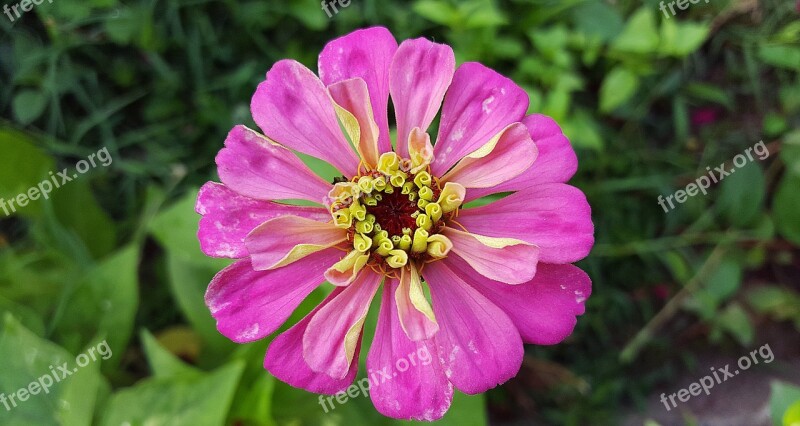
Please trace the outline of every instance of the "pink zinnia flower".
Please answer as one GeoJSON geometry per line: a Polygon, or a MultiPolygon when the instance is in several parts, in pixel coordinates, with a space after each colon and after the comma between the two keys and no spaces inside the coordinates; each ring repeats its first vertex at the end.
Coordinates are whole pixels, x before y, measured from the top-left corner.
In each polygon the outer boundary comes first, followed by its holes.
{"type": "Polygon", "coordinates": [[[589,206],[582,191],[565,184],[577,170],[577,157],[556,123],[545,115],[526,115],[529,100],[524,90],[505,77],[478,63],[464,63],[456,69],[452,48],[421,38],[397,43],[387,28],[362,29],[328,43],[319,57],[319,77],[295,60],[282,60],[272,67],[252,98],[251,113],[264,135],[243,126],[234,127],[216,159],[222,184],[209,182],[201,189],[196,207],[201,216],[199,238],[206,255],[240,259],[213,278],[205,298],[220,332],[239,344],[261,339],[275,332],[313,290],[326,280],[337,287],[315,310],[271,343],[263,365],[272,375],[293,386],[328,395],[346,390],[356,376],[365,316],[382,283],[379,319],[366,362],[373,383],[369,394],[378,411],[393,418],[436,420],[450,407],[454,388],[471,395],[483,392],[514,377],[521,365],[524,343],[552,345],[570,335],[591,291],[590,278],[571,263],[587,256],[594,242],[589,206]],[[319,178],[293,153],[293,149],[329,162],[345,176],[334,185],[319,178]],[[429,353],[433,361],[395,370],[396,361],[413,353],[429,353]],[[514,193],[484,206],[462,209],[463,203],[498,192],[514,193]],[[396,150],[391,145],[387,109],[390,94],[397,122],[396,150]],[[426,132],[441,106],[442,113],[435,145],[426,132]],[[302,207],[276,202],[293,199],[308,200],[319,206],[302,207]]]}

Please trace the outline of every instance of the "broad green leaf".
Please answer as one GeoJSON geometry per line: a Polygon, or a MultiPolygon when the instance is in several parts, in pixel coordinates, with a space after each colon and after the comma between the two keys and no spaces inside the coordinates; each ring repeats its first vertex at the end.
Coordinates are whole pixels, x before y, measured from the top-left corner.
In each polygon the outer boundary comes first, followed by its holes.
{"type": "Polygon", "coordinates": [[[79,368],[76,357],[54,343],[40,338],[25,328],[8,313],[3,316],[0,334],[0,385],[5,397],[15,396],[14,402],[7,401],[9,406],[0,409],[0,423],[7,426],[50,425],[91,425],[95,403],[101,381],[96,362],[91,362],[79,368]],[[27,388],[28,395],[23,402],[19,397],[19,389],[27,388]],[[71,374],[64,378],[59,368],[63,363],[71,374]],[[53,369],[58,376],[58,381],[53,379],[53,369]]]}
{"type": "Polygon", "coordinates": [[[741,266],[736,260],[729,258],[725,258],[720,263],[717,269],[710,277],[703,288],[713,299],[718,304],[724,302],[737,291],[741,284],[742,280],[742,270],[741,266]]]}
{"type": "Polygon", "coordinates": [[[785,164],[787,172],[800,177],[800,130],[795,130],[786,134],[783,138],[783,143],[781,147],[780,156],[781,160],[785,164]]]}
{"type": "Polygon", "coordinates": [[[211,280],[223,267],[216,260],[206,265],[191,262],[173,253],[167,253],[167,264],[170,289],[182,312],[194,329],[208,345],[209,350],[227,352],[234,345],[217,331],[216,324],[205,303],[204,295],[211,280]]]}
{"type": "Polygon", "coordinates": [[[587,35],[597,37],[602,41],[606,41],[611,39],[621,32],[623,28],[623,20],[616,8],[609,5],[604,2],[596,1],[590,1],[582,4],[572,10],[572,18],[577,29],[587,35]]]}
{"type": "Polygon", "coordinates": [[[670,19],[662,21],[661,32],[661,42],[659,46],[660,53],[667,55],[678,57],[683,57],[697,50],[703,43],[708,35],[710,28],[707,24],[701,24],[689,22],[685,23],[681,23],[673,19],[670,19]]]}
{"type": "Polygon", "coordinates": [[[140,334],[146,357],[155,378],[166,378],[178,376],[185,376],[189,377],[202,375],[200,371],[186,364],[173,354],[163,347],[150,332],[146,330],[142,330],[140,334]]]}
{"type": "Polygon", "coordinates": [[[197,233],[200,216],[194,210],[198,190],[194,190],[187,194],[156,216],[150,224],[149,229],[159,243],[172,255],[179,256],[185,260],[208,265],[211,260],[201,251],[197,233]]]}
{"type": "MultiPolygon", "coordinates": [[[[743,227],[753,224],[754,220],[758,218],[763,208],[766,195],[766,180],[759,164],[750,164],[744,153],[740,153],[738,158],[744,158],[745,162],[744,167],[726,166],[726,170],[731,168],[731,173],[722,181],[718,200],[715,207],[719,214],[730,224],[737,227],[743,227]]],[[[757,161],[757,156],[753,155],[754,161],[757,161]]]]}
{"type": "Polygon", "coordinates": [[[444,1],[436,0],[418,0],[413,4],[412,8],[415,13],[435,23],[443,25],[453,26],[456,24],[460,17],[458,10],[450,4],[444,1]]]}
{"type": "Polygon", "coordinates": [[[65,301],[56,326],[58,340],[72,350],[77,351],[96,338],[107,340],[115,356],[103,363],[103,371],[109,370],[119,364],[132,332],[138,304],[138,246],[128,246],[104,260],[91,270],[67,292],[65,301]]]}
{"type": "Polygon", "coordinates": [[[237,361],[209,373],[196,376],[178,376],[167,378],[152,378],[146,379],[129,388],[122,389],[113,395],[109,401],[100,424],[110,426],[122,425],[175,426],[224,425],[238,383],[243,369],[243,363],[237,361]]]}
{"type": "Polygon", "coordinates": [[[787,173],[782,179],[777,189],[773,204],[773,210],[777,228],[780,234],[796,244],[800,244],[800,196],[798,196],[798,188],[800,188],[800,175],[795,175],[787,173]]]}
{"type": "Polygon", "coordinates": [[[785,426],[782,421],[786,412],[795,404],[800,400],[800,387],[795,385],[776,381],[771,382],[770,408],[770,412],[773,426],[785,426]]]}
{"type": "Polygon", "coordinates": [[[654,13],[650,7],[642,7],[635,12],[630,18],[621,34],[614,39],[611,45],[611,49],[621,52],[644,54],[657,52],[659,44],[659,36],[656,30],[656,23],[654,13]]]}
{"type": "Polygon", "coordinates": [[[43,113],[47,103],[47,99],[44,93],[36,90],[32,90],[28,89],[20,92],[14,98],[12,104],[12,110],[15,118],[21,125],[27,125],[36,120],[43,113]]]}
{"type": "Polygon", "coordinates": [[[790,406],[784,414],[782,421],[784,426],[800,426],[800,400],[799,400],[790,406]]]}
{"type": "Polygon", "coordinates": [[[639,78],[634,74],[622,66],[618,66],[607,74],[603,81],[600,91],[600,109],[604,112],[610,112],[630,99],[634,94],[639,86],[639,78]]]}
{"type": "Polygon", "coordinates": [[[736,303],[732,303],[717,316],[714,318],[714,322],[720,325],[726,331],[734,337],[741,345],[746,347],[752,344],[755,332],[748,316],[744,309],[736,303]]]}
{"type": "Polygon", "coordinates": [[[20,204],[16,200],[22,194],[27,194],[33,188],[38,186],[41,181],[49,181],[51,172],[55,169],[55,162],[51,157],[35,146],[34,142],[27,134],[8,128],[0,128],[0,146],[2,146],[2,155],[0,155],[0,219],[16,213],[28,216],[40,215],[42,199],[27,202],[26,206],[19,208],[20,204]]]}
{"type": "Polygon", "coordinates": [[[71,182],[55,191],[52,197],[53,203],[53,211],[59,223],[67,230],[77,236],[95,258],[99,258],[110,253],[116,245],[116,238],[115,225],[109,216],[98,204],[85,177],[80,177],[75,181],[71,182]]]}
{"type": "Polygon", "coordinates": [[[759,58],[766,63],[776,67],[783,68],[796,71],[800,70],[800,47],[788,45],[766,44],[759,45],[758,54],[759,58]]]}

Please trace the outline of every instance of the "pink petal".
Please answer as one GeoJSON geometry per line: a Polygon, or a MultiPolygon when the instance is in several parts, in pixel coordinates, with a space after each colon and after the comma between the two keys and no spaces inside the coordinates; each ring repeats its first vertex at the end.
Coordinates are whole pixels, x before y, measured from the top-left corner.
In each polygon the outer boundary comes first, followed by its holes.
{"type": "Polygon", "coordinates": [[[401,278],[395,294],[395,301],[400,323],[408,338],[414,341],[422,340],[431,338],[438,331],[439,327],[435,320],[435,316],[429,303],[425,298],[419,274],[416,271],[416,266],[412,264],[410,268],[404,268],[401,274],[401,278]]]}
{"type": "Polygon", "coordinates": [[[354,358],[354,350],[360,338],[363,324],[371,302],[381,282],[383,276],[367,269],[363,271],[355,281],[348,286],[335,298],[328,304],[322,308],[313,316],[303,337],[303,355],[310,368],[314,371],[326,374],[333,378],[344,378],[347,374],[354,358]]]}
{"type": "Polygon", "coordinates": [[[408,419],[430,421],[438,420],[445,414],[450,406],[453,394],[453,388],[445,375],[439,362],[435,344],[431,339],[415,342],[409,340],[399,322],[393,295],[398,287],[397,279],[387,280],[384,287],[380,312],[374,338],[366,361],[367,370],[371,372],[370,379],[370,397],[377,410],[383,415],[398,419],[408,419]]]}
{"type": "Polygon", "coordinates": [[[340,251],[336,249],[328,249],[309,256],[305,261],[270,271],[257,271],[253,270],[249,259],[242,259],[225,268],[214,277],[205,294],[205,301],[217,323],[217,327],[221,334],[238,343],[244,343],[262,339],[279,328],[306,297],[324,281],[323,274],[326,268],[339,259],[340,251]]]}
{"type": "MultiPolygon", "coordinates": [[[[245,244],[251,257],[253,268],[257,270],[265,270],[277,268],[297,261],[312,253],[334,246],[346,240],[346,230],[340,229],[329,223],[322,223],[313,220],[295,216],[282,216],[263,223],[252,231],[245,239],[245,244]]],[[[342,257],[346,254],[342,252],[342,257]]]]}
{"type": "Polygon", "coordinates": [[[467,188],[488,188],[505,182],[519,175],[529,168],[535,161],[538,153],[537,148],[531,139],[525,126],[520,123],[513,123],[491,138],[491,142],[485,145],[462,159],[442,178],[442,182],[456,182],[467,188]]]}
{"type": "Polygon", "coordinates": [[[348,177],[352,176],[357,172],[358,159],[340,128],[333,103],[324,85],[308,68],[293,60],[281,60],[273,65],[267,75],[267,79],[259,85],[251,102],[251,109],[254,120],[267,136],[286,147],[321,159],[331,164],[348,177]]]}
{"type": "Polygon", "coordinates": [[[356,145],[357,150],[365,163],[373,168],[377,166],[381,152],[378,146],[379,129],[375,121],[373,111],[370,105],[369,95],[366,83],[361,78],[354,78],[329,85],[328,89],[334,101],[340,106],[352,114],[357,120],[360,131],[360,138],[356,145]]]}
{"type": "Polygon", "coordinates": [[[244,126],[240,125],[232,129],[225,142],[225,147],[218,154],[216,158],[219,176],[225,185],[242,195],[252,198],[262,200],[301,199],[321,204],[323,199],[333,186],[313,173],[294,153],[244,126]]]}
{"type": "Polygon", "coordinates": [[[425,132],[438,112],[445,94],[452,80],[455,67],[455,58],[452,50],[448,45],[434,43],[423,38],[405,40],[399,47],[390,68],[389,86],[397,122],[397,152],[401,157],[408,158],[408,142],[411,129],[418,127],[425,132]]]}
{"type": "Polygon", "coordinates": [[[430,285],[434,308],[442,328],[433,339],[437,344],[439,358],[450,381],[459,390],[468,394],[480,393],[503,383],[516,375],[520,368],[523,356],[522,340],[513,323],[505,313],[464,281],[461,277],[461,273],[449,268],[444,261],[437,261],[427,265],[423,272],[426,280],[430,285]]]}
{"type": "Polygon", "coordinates": [[[322,222],[330,221],[330,213],[323,208],[286,205],[268,201],[261,201],[242,196],[222,184],[208,181],[199,191],[195,211],[203,216],[200,221],[198,235],[203,252],[209,256],[216,257],[239,258],[247,257],[248,253],[243,240],[252,230],[265,221],[281,216],[290,215],[298,216],[322,222]]]}
{"type": "Polygon", "coordinates": [[[370,95],[372,110],[380,132],[379,141],[380,153],[387,152],[392,150],[389,134],[388,118],[389,74],[390,65],[398,46],[396,40],[386,28],[380,26],[358,30],[329,42],[319,56],[318,65],[321,80],[327,85],[353,78],[361,78],[366,82],[370,95]]]}
{"type": "Polygon", "coordinates": [[[523,284],[512,286],[487,279],[479,274],[472,272],[463,260],[453,257],[445,260],[449,268],[460,272],[467,283],[474,287],[505,312],[509,316],[520,333],[524,342],[542,345],[552,345],[560,342],[572,333],[577,321],[576,316],[582,315],[585,310],[584,302],[591,295],[591,280],[585,272],[573,265],[540,264],[536,276],[530,281],[523,284]]]}
{"type": "Polygon", "coordinates": [[[470,189],[467,194],[467,202],[494,193],[521,190],[543,183],[564,183],[570,180],[577,170],[578,164],[577,157],[569,141],[555,121],[549,117],[539,114],[534,114],[526,117],[522,120],[530,132],[531,136],[539,151],[535,164],[517,177],[495,187],[483,189],[470,189]]]}
{"type": "Polygon", "coordinates": [[[591,209],[584,194],[578,189],[569,185],[558,183],[549,183],[536,186],[513,194],[487,205],[460,211],[458,221],[472,232],[489,236],[518,238],[536,245],[541,249],[539,261],[547,263],[571,263],[586,257],[594,244],[594,229],[591,217],[591,209]]]}
{"type": "Polygon", "coordinates": [[[496,239],[461,231],[451,228],[444,228],[442,234],[449,238],[453,244],[452,253],[462,258],[479,273],[489,278],[509,284],[519,284],[530,280],[536,274],[536,268],[539,257],[539,248],[535,245],[511,238],[496,239]]]}
{"type": "Polygon", "coordinates": [[[460,159],[479,148],[509,124],[520,121],[527,110],[529,102],[527,94],[511,80],[479,63],[469,62],[461,65],[456,72],[442,108],[442,114],[438,137],[435,146],[435,160],[432,166],[433,174],[441,176],[460,159]]]}
{"type": "Polygon", "coordinates": [[[268,348],[264,362],[264,368],[280,380],[292,386],[316,393],[331,395],[344,390],[354,381],[357,373],[361,339],[359,337],[355,355],[346,375],[343,379],[335,379],[325,374],[312,371],[303,358],[302,340],[309,323],[316,313],[341,293],[342,290],[337,288],[318,306],[298,323],[275,338],[268,348]]]}

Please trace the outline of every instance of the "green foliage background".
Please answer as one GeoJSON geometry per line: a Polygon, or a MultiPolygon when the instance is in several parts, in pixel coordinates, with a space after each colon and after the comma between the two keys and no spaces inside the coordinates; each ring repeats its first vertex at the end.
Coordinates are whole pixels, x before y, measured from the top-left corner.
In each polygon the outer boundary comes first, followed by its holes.
{"type": "MultiPolygon", "coordinates": [[[[453,45],[458,62],[477,60],[511,77],[529,92],[532,112],[541,112],[557,119],[579,153],[581,168],[572,183],[585,191],[592,206],[598,244],[581,266],[593,277],[593,293],[573,335],[560,346],[528,347],[521,377],[482,396],[458,395],[442,424],[482,424],[488,421],[534,419],[551,424],[610,424],[618,422],[624,406],[641,410],[654,388],[691,364],[698,347],[738,353],[761,344],[757,324],[774,323],[795,334],[800,326],[800,19],[794,1],[703,1],[667,20],[655,1],[545,0],[392,1],[356,0],[329,20],[317,0],[264,1],[202,0],[57,0],[43,3],[14,22],[0,17],[0,198],[10,198],[106,146],[114,160],[112,166],[97,169],[8,217],[0,217],[0,392],[11,393],[105,338],[115,356],[87,367],[45,395],[37,395],[9,412],[0,408],[0,424],[131,425],[389,424],[361,397],[324,414],[315,396],[272,379],[260,366],[267,341],[237,347],[218,334],[202,299],[206,284],[226,263],[200,254],[193,205],[198,186],[215,177],[213,159],[230,128],[239,122],[254,126],[248,113],[251,95],[273,62],[292,57],[316,70],[316,56],[326,41],[362,26],[385,25],[400,39],[423,36],[453,45]],[[669,195],[762,139],[772,153],[666,214],[656,203],[657,195],[669,195]]],[[[787,385],[776,385],[772,421],[779,421],[800,392],[787,385]]],[[[290,324],[325,296],[320,289],[297,311],[290,324]]]]}

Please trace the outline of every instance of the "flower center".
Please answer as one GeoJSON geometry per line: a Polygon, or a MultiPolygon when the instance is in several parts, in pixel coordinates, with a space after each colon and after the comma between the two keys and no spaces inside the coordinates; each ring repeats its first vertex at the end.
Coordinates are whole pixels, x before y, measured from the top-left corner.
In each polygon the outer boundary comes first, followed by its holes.
{"type": "Polygon", "coordinates": [[[330,209],[335,225],[348,230],[348,236],[353,246],[353,250],[370,257],[368,262],[386,272],[392,269],[401,268],[413,261],[418,264],[444,258],[452,245],[445,236],[438,234],[446,220],[455,215],[460,203],[454,203],[441,189],[436,179],[431,176],[427,164],[415,166],[411,160],[398,157],[395,153],[386,153],[381,156],[377,169],[364,169],[350,181],[336,184],[329,195],[330,209]]]}

